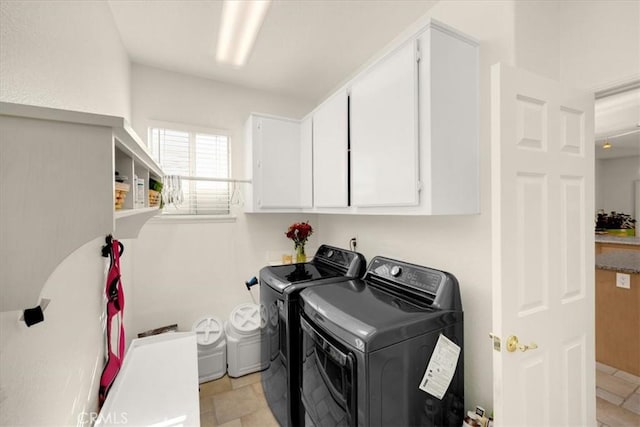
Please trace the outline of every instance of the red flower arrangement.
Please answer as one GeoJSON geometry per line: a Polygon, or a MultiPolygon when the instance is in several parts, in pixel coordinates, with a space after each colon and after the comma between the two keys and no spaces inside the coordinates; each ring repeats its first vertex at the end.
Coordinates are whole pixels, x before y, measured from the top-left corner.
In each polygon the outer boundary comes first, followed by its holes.
{"type": "Polygon", "coordinates": [[[304,246],[308,238],[312,235],[313,231],[311,226],[307,221],[302,223],[295,223],[290,226],[285,234],[287,238],[293,240],[296,250],[300,247],[304,248],[304,246]]]}

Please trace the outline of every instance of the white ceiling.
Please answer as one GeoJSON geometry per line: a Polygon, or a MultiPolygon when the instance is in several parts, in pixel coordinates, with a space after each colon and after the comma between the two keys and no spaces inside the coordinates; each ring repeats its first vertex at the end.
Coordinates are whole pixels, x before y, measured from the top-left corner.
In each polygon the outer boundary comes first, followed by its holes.
{"type": "Polygon", "coordinates": [[[133,62],[249,87],[272,91],[317,103],[372,56],[423,15],[437,2],[424,0],[327,1],[273,0],[246,66],[238,70],[215,62],[215,48],[222,5],[221,1],[177,1],[173,0],[155,1],[133,1],[111,0],[109,4],[125,47],[133,62]]]}
{"type": "Polygon", "coordinates": [[[596,140],[595,154],[597,159],[608,159],[621,157],[640,156],[640,129],[636,132],[616,137],[608,138],[607,139],[611,144],[611,148],[606,149],[602,148],[605,140],[596,140]]]}
{"type": "Polygon", "coordinates": [[[602,97],[595,101],[595,120],[596,158],[605,159],[640,155],[640,86],[640,82],[636,82],[622,92],[602,97]],[[602,149],[605,140],[609,140],[612,145],[609,149],[602,149]]]}

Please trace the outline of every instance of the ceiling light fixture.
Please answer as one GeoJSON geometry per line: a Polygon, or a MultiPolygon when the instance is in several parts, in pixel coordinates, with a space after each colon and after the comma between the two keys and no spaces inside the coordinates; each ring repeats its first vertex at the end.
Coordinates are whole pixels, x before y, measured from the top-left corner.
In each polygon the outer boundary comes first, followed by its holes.
{"type": "Polygon", "coordinates": [[[225,63],[240,67],[245,64],[253,46],[257,35],[272,0],[224,0],[223,5],[220,29],[218,36],[216,58],[218,62],[225,63]]]}
{"type": "Polygon", "coordinates": [[[608,149],[612,147],[612,144],[608,141],[610,140],[606,139],[602,147],[604,149],[608,149]]]}

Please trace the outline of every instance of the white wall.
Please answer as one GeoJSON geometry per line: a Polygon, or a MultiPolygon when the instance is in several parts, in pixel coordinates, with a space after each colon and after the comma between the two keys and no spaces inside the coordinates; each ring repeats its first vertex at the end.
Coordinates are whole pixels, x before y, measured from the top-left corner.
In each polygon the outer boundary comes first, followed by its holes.
{"type": "MultiPolygon", "coordinates": [[[[243,283],[252,276],[258,276],[259,269],[283,252],[291,252],[294,246],[283,234],[292,222],[310,220],[312,225],[318,225],[314,215],[243,214],[241,209],[235,209],[236,221],[177,223],[153,221],[144,226],[135,244],[134,297],[136,304],[134,327],[136,333],[176,322],[181,330],[189,330],[195,320],[204,315],[215,315],[225,319],[237,304],[252,301],[243,283]]],[[[137,133],[145,139],[149,121],[154,120],[195,125],[216,129],[229,130],[231,138],[232,176],[245,179],[244,162],[245,150],[243,128],[250,112],[255,111],[300,119],[311,107],[310,103],[268,93],[134,64],[132,76],[133,125],[137,133]]],[[[312,254],[317,244],[317,232],[308,243],[308,252],[312,254]]],[[[258,286],[252,290],[255,299],[259,300],[258,286]]]]}
{"type": "Polygon", "coordinates": [[[612,211],[631,215],[638,220],[640,215],[640,212],[635,212],[635,192],[634,181],[640,180],[640,156],[618,158],[597,160],[596,175],[596,180],[598,184],[596,188],[596,209],[603,209],[608,213],[612,211]]]}
{"type": "Polygon", "coordinates": [[[515,28],[516,62],[518,66],[541,75],[563,82],[572,87],[587,89],[595,91],[640,78],[640,3],[635,1],[605,0],[551,1],[539,0],[515,1],[515,28]]]}
{"type": "Polygon", "coordinates": [[[63,261],[53,273],[44,286],[40,297],[52,300],[44,313],[44,321],[29,328],[19,320],[21,313],[17,311],[0,313],[0,425],[82,425],[77,421],[88,420],[91,412],[97,411],[98,387],[104,361],[104,292],[105,280],[103,259],[100,254],[103,238],[98,238],[84,245],[63,261]]]}
{"type": "MultiPolygon", "coordinates": [[[[104,345],[104,329],[100,318],[104,309],[103,294],[104,284],[103,259],[100,255],[101,239],[97,239],[76,250],[57,268],[44,285],[42,297],[53,300],[45,313],[45,321],[30,328],[18,321],[20,313],[16,311],[0,313],[0,425],[75,425],[84,412],[97,411],[98,384],[103,365],[104,345]]],[[[108,7],[105,2],[45,1],[1,1],[0,6],[0,101],[21,103],[130,117],[129,63],[108,7]]],[[[124,272],[125,283],[130,273],[124,272]]],[[[127,268],[127,261],[123,259],[123,267],[127,268]]],[[[127,323],[129,314],[125,311],[127,323]]]]}
{"type": "Polygon", "coordinates": [[[1,1],[0,6],[0,100],[3,101],[114,115],[129,118],[130,114],[129,89],[129,61],[117,31],[108,5],[102,1],[1,1]]]}
{"type": "Polygon", "coordinates": [[[602,173],[602,161],[597,159],[596,158],[595,165],[595,206],[596,212],[594,212],[594,218],[596,218],[596,213],[598,209],[602,209],[603,203],[603,193],[602,191],[603,183],[601,179],[602,173]]]}
{"type": "Polygon", "coordinates": [[[634,80],[640,79],[640,2],[621,0],[581,0],[581,1],[560,1],[561,24],[560,28],[561,64],[559,80],[579,88],[599,90],[634,80]]]}

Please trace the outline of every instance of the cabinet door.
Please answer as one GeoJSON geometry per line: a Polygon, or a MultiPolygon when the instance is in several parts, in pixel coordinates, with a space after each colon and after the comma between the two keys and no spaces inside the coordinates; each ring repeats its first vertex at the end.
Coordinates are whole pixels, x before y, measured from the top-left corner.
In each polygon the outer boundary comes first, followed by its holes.
{"type": "Polygon", "coordinates": [[[313,154],[313,134],[312,117],[308,116],[300,123],[300,156],[299,154],[300,170],[299,188],[300,196],[300,207],[305,208],[309,208],[313,206],[313,190],[312,192],[313,170],[312,160],[313,154]]]}
{"type": "Polygon", "coordinates": [[[356,79],[351,87],[350,104],[351,194],[352,205],[360,207],[405,206],[416,206],[419,201],[418,139],[417,124],[417,66],[416,43],[413,39],[393,52],[356,79]]]}
{"type": "Polygon", "coordinates": [[[479,185],[479,134],[478,49],[477,44],[463,35],[453,34],[445,28],[433,25],[418,38],[423,58],[419,68],[419,106],[422,167],[420,171],[422,186],[420,197],[426,211],[431,214],[469,214],[478,213],[480,208],[479,185]]]}
{"type": "Polygon", "coordinates": [[[258,209],[271,208],[299,208],[301,204],[300,195],[300,125],[297,121],[267,117],[257,117],[257,140],[259,152],[257,160],[257,165],[259,184],[259,194],[257,198],[258,209]]]}
{"type": "Polygon", "coordinates": [[[335,95],[320,106],[314,114],[313,119],[313,179],[314,207],[346,207],[348,203],[348,100],[346,90],[335,95]]]}

